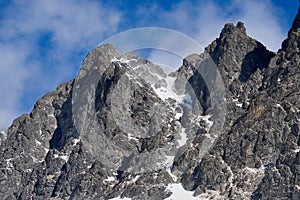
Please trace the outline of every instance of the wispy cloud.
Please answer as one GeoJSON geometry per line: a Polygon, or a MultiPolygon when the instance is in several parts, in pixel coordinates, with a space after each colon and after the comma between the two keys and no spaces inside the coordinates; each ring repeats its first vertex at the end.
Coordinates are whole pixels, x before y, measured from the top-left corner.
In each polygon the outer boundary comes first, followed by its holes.
{"type": "MultiPolygon", "coordinates": [[[[192,1],[183,1],[175,5],[169,10],[164,10],[155,5],[151,7],[140,7],[137,13],[139,15],[138,19],[141,19],[138,25],[155,26],[162,26],[178,30],[196,39],[201,46],[205,47],[216,38],[217,38],[225,23],[231,22],[236,24],[239,21],[244,21],[248,35],[260,41],[271,50],[276,51],[279,49],[282,41],[286,36],[285,30],[281,27],[282,22],[278,14],[280,10],[273,5],[271,1],[261,1],[257,0],[249,1],[235,0],[229,1],[225,4],[221,5],[216,3],[218,1],[212,1],[211,0],[198,2],[192,1]]],[[[165,55],[162,56],[160,52],[155,51],[150,55],[149,59],[157,62],[162,60],[164,65],[178,65],[180,58],[164,61],[165,55]]],[[[174,43],[179,42],[174,39],[174,43]]]]}
{"type": "Polygon", "coordinates": [[[271,50],[276,51],[281,47],[281,43],[286,36],[287,36],[287,32],[283,28],[281,19],[279,14],[281,10],[273,5],[271,1],[268,0],[264,1],[257,1],[259,0],[251,1],[247,1],[235,0],[233,4],[233,9],[238,10],[237,14],[235,15],[233,19],[235,22],[239,20],[245,22],[246,27],[247,29],[247,33],[254,38],[260,41],[265,45],[271,50]]]}
{"type": "MultiPolygon", "coordinates": [[[[54,89],[58,84],[71,78],[78,69],[81,62],[88,50],[92,48],[117,31],[135,27],[154,26],[169,28],[182,32],[195,39],[204,47],[217,37],[225,23],[231,22],[244,21],[249,35],[265,44],[269,49],[276,51],[280,46],[281,41],[285,38],[286,34],[281,27],[281,22],[277,14],[279,9],[273,6],[271,0],[262,1],[256,0],[251,1],[229,0],[225,4],[220,1],[205,1],[185,0],[174,4],[165,9],[159,3],[135,6],[136,10],[125,11],[126,15],[122,14],[124,10],[117,10],[117,6],[111,3],[109,7],[93,0],[84,1],[78,0],[67,0],[63,1],[57,0],[35,0],[21,1],[15,0],[0,12],[0,89],[2,96],[0,100],[0,127],[7,127],[16,116],[23,112],[29,112],[29,106],[34,104],[36,97],[54,89]]],[[[181,64],[181,58],[169,56],[159,51],[150,55],[151,59],[158,63],[168,66],[181,64]]],[[[176,39],[168,38],[169,42],[176,43],[176,39]]],[[[125,7],[130,9],[129,5],[125,7]]]]}
{"type": "Polygon", "coordinates": [[[108,8],[96,1],[90,1],[68,0],[64,1],[54,0],[39,1],[41,0],[18,1],[16,0],[2,11],[0,22],[0,80],[0,89],[2,96],[0,100],[0,127],[6,127],[12,122],[10,121],[22,112],[27,111],[22,105],[23,101],[27,101],[33,93],[43,95],[43,92],[53,90],[60,82],[68,80],[77,70],[84,55],[88,50],[92,48],[109,34],[116,32],[120,19],[121,13],[115,9],[108,8]]]}
{"type": "Polygon", "coordinates": [[[155,4],[151,7],[144,7],[140,6],[137,12],[138,26],[162,26],[180,31],[196,39],[201,45],[205,46],[207,45],[218,36],[224,24],[229,22],[236,23],[239,21],[245,22],[248,34],[254,38],[264,43],[271,50],[276,51],[280,46],[282,40],[286,37],[286,33],[281,26],[282,22],[279,14],[281,9],[275,7],[270,0],[263,1],[257,0],[250,1],[234,0],[230,0],[225,4],[216,3],[217,1],[207,0],[209,1],[191,1],[187,0],[176,4],[169,10],[165,10],[159,7],[155,4]]]}

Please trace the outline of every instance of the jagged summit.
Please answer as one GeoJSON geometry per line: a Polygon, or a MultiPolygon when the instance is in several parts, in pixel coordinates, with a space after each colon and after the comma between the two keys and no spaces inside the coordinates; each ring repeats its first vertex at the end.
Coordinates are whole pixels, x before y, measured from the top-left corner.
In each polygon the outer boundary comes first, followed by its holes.
{"type": "MultiPolygon", "coordinates": [[[[8,130],[7,137],[0,145],[0,199],[110,199],[155,200],[183,198],[192,199],[202,198],[209,199],[300,199],[300,137],[299,60],[299,12],[288,37],[284,44],[284,50],[276,54],[267,50],[261,43],[247,36],[245,25],[241,21],[236,25],[226,24],[217,39],[208,46],[203,54],[193,54],[185,58],[180,69],[167,76],[160,67],[131,53],[122,56],[111,44],[105,44],[97,47],[88,53],[76,78],[59,86],[55,91],[47,94],[36,103],[31,113],[23,115],[16,119],[8,130]],[[224,81],[226,93],[218,88],[209,89],[204,79],[206,74],[197,73],[196,68],[206,66],[209,72],[212,63],[216,65],[224,81]],[[212,93],[227,103],[227,109],[212,113],[212,107],[220,108],[223,104],[211,105],[212,93]],[[222,130],[218,132],[215,127],[222,123],[222,130]],[[225,117],[225,122],[218,119],[223,113],[225,117]],[[214,62],[204,62],[206,59],[214,62]]],[[[213,75],[210,82],[220,83],[213,75]]]]}
{"type": "MultiPolygon", "coordinates": [[[[242,22],[238,22],[236,27],[231,23],[226,24],[222,30],[219,37],[214,41],[207,47],[205,49],[211,56],[216,63],[223,62],[224,59],[237,61],[237,63],[232,65],[232,71],[239,71],[238,67],[242,64],[243,60],[247,54],[253,51],[253,50],[258,51],[262,54],[266,53],[268,55],[266,59],[267,60],[275,54],[270,52],[264,45],[248,36],[247,36],[246,32],[246,28],[242,22]]],[[[266,62],[261,64],[260,63],[260,68],[265,68],[269,64],[266,62]]]]}
{"type": "Polygon", "coordinates": [[[219,37],[210,44],[206,49],[208,53],[217,65],[220,73],[223,77],[224,83],[228,91],[233,98],[238,100],[244,109],[251,98],[262,84],[264,70],[268,67],[270,61],[276,54],[267,49],[263,44],[247,35],[245,31],[246,29],[242,22],[238,22],[236,27],[231,23],[225,25],[221,32],[219,37]],[[245,88],[242,91],[241,88],[245,88]]]}
{"type": "Polygon", "coordinates": [[[223,35],[236,33],[239,34],[243,33],[242,34],[246,35],[246,29],[243,22],[238,22],[236,26],[232,23],[228,23],[224,25],[224,27],[221,32],[221,38],[222,36],[223,35]]]}
{"type": "MultiPolygon", "coordinates": [[[[300,8],[299,6],[298,12],[294,20],[291,28],[288,33],[288,38],[286,39],[282,42],[282,47],[279,51],[279,52],[284,51],[291,51],[299,54],[300,44],[300,8]]],[[[288,55],[286,55],[290,58],[292,56],[288,55]]]]}
{"type": "Polygon", "coordinates": [[[295,31],[300,28],[300,6],[298,9],[298,12],[293,22],[292,27],[290,31],[295,31]]]}

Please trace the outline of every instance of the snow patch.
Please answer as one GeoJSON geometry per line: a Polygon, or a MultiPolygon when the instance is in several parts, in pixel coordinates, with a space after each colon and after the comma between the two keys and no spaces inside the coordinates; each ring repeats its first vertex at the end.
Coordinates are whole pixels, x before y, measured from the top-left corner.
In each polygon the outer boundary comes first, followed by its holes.
{"type": "Polygon", "coordinates": [[[116,197],[108,200],[131,200],[131,198],[125,198],[127,197],[122,198],[120,196],[116,197]]]}
{"type": "Polygon", "coordinates": [[[50,149],[46,148],[44,148],[44,149],[47,155],[47,153],[48,153],[50,149]]]}
{"type": "Polygon", "coordinates": [[[27,169],[23,171],[31,173],[32,171],[32,169],[27,169]]]}
{"type": "Polygon", "coordinates": [[[265,169],[265,167],[263,165],[259,168],[253,168],[245,167],[246,170],[252,173],[256,174],[260,173],[258,174],[263,174],[265,169]]]}
{"type": "Polygon", "coordinates": [[[137,62],[137,60],[135,59],[130,59],[130,60],[122,58],[123,57],[119,58],[116,58],[116,57],[112,59],[111,62],[117,62],[126,63],[126,64],[130,62],[137,62]]]}
{"type": "Polygon", "coordinates": [[[13,164],[11,162],[12,159],[5,159],[6,163],[6,169],[12,169],[13,168],[13,164]]]}
{"type": "Polygon", "coordinates": [[[165,163],[166,169],[166,170],[173,180],[174,181],[176,182],[178,178],[179,177],[175,177],[177,176],[173,175],[171,171],[173,167],[173,164],[175,156],[166,156],[166,159],[164,165],[165,163]]]}
{"type": "Polygon", "coordinates": [[[44,160],[39,160],[33,156],[31,155],[29,156],[32,158],[33,162],[38,163],[44,162],[42,161],[44,160]]]}
{"type": "Polygon", "coordinates": [[[208,124],[208,126],[207,130],[208,132],[211,128],[213,124],[213,121],[209,120],[212,116],[213,115],[206,115],[204,116],[199,116],[200,121],[201,120],[203,120],[207,123],[205,124],[208,124]]]}
{"type": "Polygon", "coordinates": [[[41,142],[35,139],[35,143],[38,145],[41,145],[41,142]]]}
{"type": "Polygon", "coordinates": [[[233,102],[238,102],[238,99],[232,99],[233,102]]]}
{"type": "Polygon", "coordinates": [[[237,106],[241,108],[243,104],[241,103],[236,103],[236,107],[237,106]]]}
{"type": "Polygon", "coordinates": [[[75,147],[77,143],[80,142],[80,139],[75,139],[73,140],[74,144],[73,144],[75,147]]]}
{"type": "Polygon", "coordinates": [[[175,119],[179,120],[182,116],[184,114],[180,113],[176,113],[175,118],[175,119]]]}
{"type": "Polygon", "coordinates": [[[49,117],[56,118],[54,114],[50,114],[50,115],[47,116],[49,117]]]}
{"type": "Polygon", "coordinates": [[[166,99],[171,98],[177,101],[178,102],[182,102],[183,95],[178,95],[175,90],[174,84],[175,84],[176,77],[173,77],[167,76],[166,79],[165,78],[167,84],[166,87],[155,88],[153,84],[152,87],[157,95],[163,100],[165,101],[166,99]]]}
{"type": "Polygon", "coordinates": [[[186,144],[187,140],[188,140],[186,132],[185,133],[185,128],[182,128],[182,130],[180,134],[180,138],[181,137],[178,141],[179,147],[180,147],[186,144]]]}
{"type": "Polygon", "coordinates": [[[292,151],[296,153],[300,152],[300,148],[299,148],[295,150],[292,151]]]}
{"type": "Polygon", "coordinates": [[[131,140],[139,141],[140,140],[134,137],[130,134],[128,134],[128,139],[131,140]]]}
{"type": "Polygon", "coordinates": [[[137,175],[137,176],[133,178],[133,179],[128,181],[127,183],[130,184],[132,184],[136,182],[140,176],[141,175],[137,175]]]}
{"type": "Polygon", "coordinates": [[[195,199],[196,200],[202,199],[204,198],[195,197],[193,196],[194,192],[195,191],[187,191],[182,187],[181,183],[176,183],[172,184],[169,184],[166,189],[172,192],[172,195],[169,197],[165,198],[165,200],[191,200],[195,199]]]}
{"type": "Polygon", "coordinates": [[[106,179],[103,181],[111,182],[116,180],[115,177],[111,176],[106,179]]]}
{"type": "Polygon", "coordinates": [[[167,167],[167,170],[166,170],[173,180],[174,181],[176,182],[178,179],[178,177],[174,175],[173,175],[171,171],[172,167],[167,167]]]}
{"type": "Polygon", "coordinates": [[[239,99],[235,98],[231,100],[233,101],[231,102],[234,102],[237,107],[242,107],[243,104],[241,103],[239,103],[239,99]]]}
{"type": "Polygon", "coordinates": [[[59,156],[61,155],[54,154],[54,158],[59,158],[63,160],[65,160],[65,162],[68,162],[69,156],[63,155],[59,156]]]}
{"type": "Polygon", "coordinates": [[[246,169],[252,173],[257,173],[259,170],[258,169],[246,167],[246,169]]]}
{"type": "Polygon", "coordinates": [[[283,107],[279,104],[277,103],[275,106],[283,110],[284,111],[285,111],[283,107]]]}

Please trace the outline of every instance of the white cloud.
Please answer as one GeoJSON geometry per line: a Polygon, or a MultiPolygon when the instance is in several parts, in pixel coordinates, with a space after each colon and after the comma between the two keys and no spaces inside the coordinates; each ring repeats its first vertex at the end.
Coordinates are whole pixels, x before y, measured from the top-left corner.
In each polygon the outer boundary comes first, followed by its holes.
{"type": "Polygon", "coordinates": [[[0,87],[1,91],[0,106],[0,128],[6,127],[17,114],[19,114],[18,111],[19,100],[22,96],[21,92],[24,88],[24,82],[28,76],[28,72],[22,67],[26,56],[26,52],[19,50],[23,48],[19,48],[12,46],[8,46],[0,45],[0,53],[1,51],[0,58],[1,62],[0,67],[0,87]]]}
{"type": "Polygon", "coordinates": [[[281,23],[277,13],[279,13],[279,9],[273,6],[271,2],[267,0],[268,1],[246,1],[236,0],[234,3],[235,8],[239,10],[239,13],[234,18],[235,22],[239,20],[244,22],[247,29],[247,33],[255,39],[261,42],[271,50],[276,52],[280,47],[282,42],[287,34],[281,26],[281,23]]]}
{"type": "Polygon", "coordinates": [[[53,90],[58,84],[71,78],[77,70],[83,57],[82,52],[86,52],[97,44],[109,34],[116,32],[121,17],[121,13],[113,9],[105,7],[100,3],[96,1],[90,1],[68,0],[64,1],[56,0],[48,0],[42,1],[38,0],[22,1],[16,0],[2,12],[3,16],[0,21],[0,79],[1,77],[0,89],[2,96],[0,100],[0,127],[8,127],[13,119],[22,112],[29,112],[22,107],[22,102],[30,98],[24,95],[38,94],[42,95],[46,91],[53,90]],[[48,43],[46,47],[40,45],[44,42],[48,43]],[[49,38],[42,38],[46,36],[49,38]]]}
{"type": "MultiPolygon", "coordinates": [[[[265,44],[269,49],[276,51],[279,47],[286,34],[280,26],[280,19],[276,16],[277,10],[272,4],[270,0],[264,1],[255,0],[251,1],[231,0],[228,4],[221,6],[214,1],[183,1],[173,5],[169,10],[165,10],[157,4],[145,7],[139,5],[137,10],[131,12],[130,16],[122,16],[121,11],[105,6],[97,1],[63,0],[36,0],[20,1],[16,0],[5,9],[1,11],[0,28],[0,76],[1,80],[0,87],[2,94],[0,101],[0,127],[9,125],[14,118],[22,112],[30,110],[22,109],[22,102],[30,99],[30,94],[41,95],[48,91],[52,90],[60,83],[73,77],[87,51],[95,46],[108,36],[116,32],[120,27],[121,22],[128,22],[124,19],[129,17],[134,24],[122,24],[122,29],[127,27],[156,26],[170,28],[186,34],[195,39],[203,46],[207,45],[218,36],[225,23],[231,22],[244,21],[249,35],[265,44]],[[41,49],[40,43],[47,42],[47,49],[41,49]]],[[[168,57],[160,53],[153,54],[149,57],[156,62],[168,65],[178,65],[179,61],[175,59],[165,59],[168,57]]],[[[30,104],[34,105],[34,99],[30,104]]]]}
{"type": "MultiPolygon", "coordinates": [[[[275,51],[280,48],[281,43],[286,36],[286,33],[280,25],[282,24],[277,14],[280,10],[274,7],[270,0],[264,1],[255,0],[251,1],[233,0],[224,5],[220,5],[213,1],[202,1],[197,3],[189,1],[183,1],[175,5],[169,10],[163,10],[155,5],[149,8],[144,7],[140,7],[138,11],[138,18],[142,20],[137,24],[141,25],[152,26],[161,26],[170,28],[184,33],[195,39],[204,47],[211,43],[214,39],[218,37],[221,30],[226,23],[236,23],[239,21],[244,21],[248,35],[261,42],[270,50],[275,51]]],[[[157,63],[165,57],[154,51],[149,57],[149,59],[157,63]]],[[[180,62],[168,62],[172,65],[180,62]]],[[[162,63],[169,64],[163,61],[162,63]]],[[[171,65],[170,68],[174,68],[171,65]]]]}

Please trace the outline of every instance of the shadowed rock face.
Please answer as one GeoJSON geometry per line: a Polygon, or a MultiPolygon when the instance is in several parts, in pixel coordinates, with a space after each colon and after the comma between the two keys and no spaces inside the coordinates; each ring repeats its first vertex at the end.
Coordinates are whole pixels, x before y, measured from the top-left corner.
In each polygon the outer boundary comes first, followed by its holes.
{"type": "Polygon", "coordinates": [[[61,85],[53,92],[47,94],[36,103],[31,113],[23,115],[16,119],[8,130],[6,139],[0,143],[0,199],[108,199],[116,197],[138,199],[163,199],[171,196],[172,192],[167,189],[172,184],[181,183],[184,190],[193,191],[194,196],[219,199],[300,199],[300,136],[299,132],[300,112],[299,95],[300,65],[299,40],[300,42],[299,11],[287,38],[282,44],[282,48],[276,54],[267,50],[262,44],[248,36],[243,23],[225,25],[219,37],[206,48],[207,52],[199,55],[193,54],[184,59],[183,64],[178,70],[170,75],[166,75],[159,67],[131,53],[122,55],[110,44],[100,46],[92,50],[84,60],[80,71],[75,79],[61,85]],[[216,65],[225,83],[227,110],[225,123],[221,133],[212,147],[206,142],[214,136],[212,120],[217,118],[218,113],[212,107],[212,94],[202,74],[198,73],[197,68],[209,65],[211,59],[216,65]],[[177,93],[170,90],[170,82],[176,89],[177,93]],[[104,137],[112,143],[105,143],[104,137]],[[110,161],[115,164],[109,166],[110,161]],[[166,92],[170,98],[165,97],[166,92]]]}

